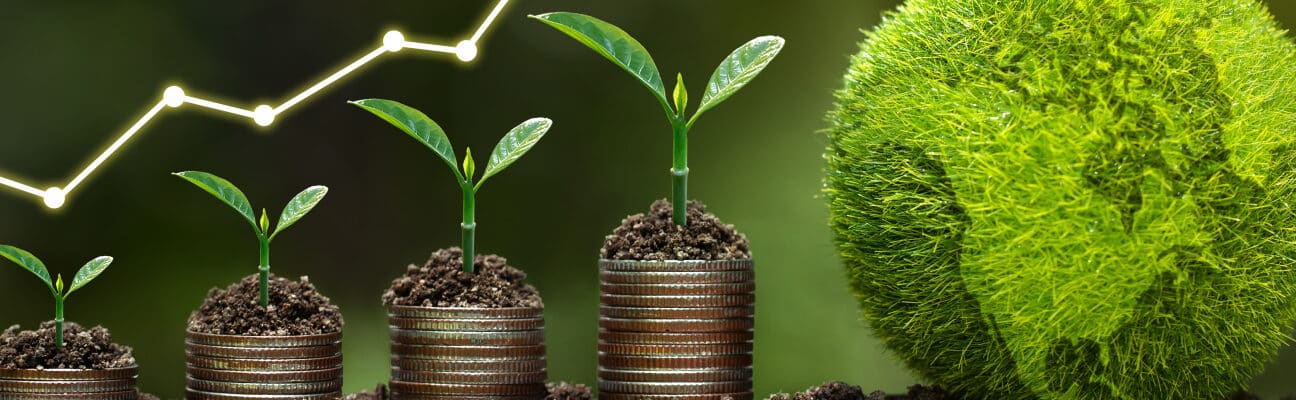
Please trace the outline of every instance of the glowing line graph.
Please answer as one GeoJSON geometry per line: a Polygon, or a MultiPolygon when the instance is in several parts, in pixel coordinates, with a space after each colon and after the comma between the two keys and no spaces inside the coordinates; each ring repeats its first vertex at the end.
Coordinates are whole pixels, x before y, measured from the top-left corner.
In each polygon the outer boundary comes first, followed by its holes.
{"type": "Polygon", "coordinates": [[[21,192],[40,198],[49,209],[62,208],[67,197],[116,153],[165,108],[176,108],[187,104],[249,119],[259,126],[269,126],[275,122],[276,117],[385,54],[398,52],[407,49],[438,53],[453,54],[461,61],[468,62],[476,58],[478,50],[477,44],[493,24],[510,0],[500,0],[476,29],[470,38],[459,42],[455,46],[407,41],[401,32],[393,30],[383,36],[381,45],[295,95],[277,106],[259,105],[251,110],[220,103],[215,101],[187,95],[181,87],[172,86],[165,89],[160,100],[95,158],[62,187],[55,186],[42,190],[16,180],[0,176],[0,185],[21,192]]]}

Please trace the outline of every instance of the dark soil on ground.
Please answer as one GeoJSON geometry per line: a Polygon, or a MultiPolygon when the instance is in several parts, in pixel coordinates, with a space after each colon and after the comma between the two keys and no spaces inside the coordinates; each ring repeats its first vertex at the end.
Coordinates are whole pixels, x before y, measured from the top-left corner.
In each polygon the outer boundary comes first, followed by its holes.
{"type": "Polygon", "coordinates": [[[378,384],[374,390],[361,392],[344,396],[344,400],[389,400],[389,393],[385,384],[378,384]]]}
{"type": "Polygon", "coordinates": [[[556,384],[552,383],[547,384],[548,393],[544,400],[592,400],[593,398],[591,389],[583,384],[570,384],[566,382],[556,384]]]}
{"type": "Polygon", "coordinates": [[[435,251],[426,264],[421,267],[413,265],[408,266],[406,273],[393,281],[391,286],[382,296],[383,304],[392,305],[434,307],[479,307],[483,308],[542,307],[543,302],[534,286],[525,284],[526,273],[508,265],[506,259],[493,255],[477,255],[474,260],[476,273],[463,272],[462,250],[457,247],[435,251]]]}
{"type": "Polygon", "coordinates": [[[211,334],[250,336],[287,336],[323,334],[340,332],[344,322],[338,307],[331,304],[328,298],[318,293],[307,277],[303,277],[297,282],[271,275],[269,286],[269,308],[260,306],[259,276],[254,274],[222,290],[214,288],[210,291],[201,308],[190,315],[188,326],[189,331],[211,334]]]}
{"type": "Polygon", "coordinates": [[[706,213],[703,205],[695,200],[687,203],[687,226],[682,227],[675,225],[672,219],[672,207],[669,201],[662,199],[651,204],[649,213],[629,216],[606,239],[601,255],[603,259],[660,261],[669,260],[722,260],[751,258],[748,240],[731,225],[724,224],[714,215],[706,213]]]}
{"type": "Polygon", "coordinates": [[[137,398],[137,400],[159,400],[161,399],[156,396],[151,394],[143,393],[138,393],[137,398]]]}
{"type": "Polygon", "coordinates": [[[19,331],[19,326],[15,325],[0,333],[0,369],[104,369],[128,367],[135,364],[131,348],[113,343],[109,331],[99,326],[86,330],[78,324],[67,321],[64,326],[64,335],[65,345],[61,350],[56,347],[54,321],[46,321],[35,331],[19,331]]]}

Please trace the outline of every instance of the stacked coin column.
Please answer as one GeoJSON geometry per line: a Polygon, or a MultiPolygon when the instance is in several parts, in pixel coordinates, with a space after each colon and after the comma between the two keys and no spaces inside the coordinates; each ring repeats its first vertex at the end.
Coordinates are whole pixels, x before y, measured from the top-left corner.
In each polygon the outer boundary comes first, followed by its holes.
{"type": "Polygon", "coordinates": [[[343,381],[341,333],[303,336],[241,336],[204,334],[188,332],[186,336],[186,366],[187,400],[216,400],[257,398],[264,399],[340,399],[343,381]]]}
{"type": "Polygon", "coordinates": [[[390,384],[393,399],[471,399],[475,398],[544,399],[546,392],[547,369],[544,336],[543,308],[445,308],[389,306],[392,344],[392,380],[390,384]]]}
{"type": "Polygon", "coordinates": [[[736,400],[752,399],[752,362],[755,294],[754,263],[750,260],[700,261],[652,261],[600,260],[601,302],[599,328],[599,396],[600,400],[643,399],[720,399],[728,396],[736,400]]]}
{"type": "Polygon", "coordinates": [[[101,370],[73,369],[0,369],[0,399],[74,399],[97,400],[135,400],[137,396],[136,386],[138,371],[136,367],[101,370]]]}

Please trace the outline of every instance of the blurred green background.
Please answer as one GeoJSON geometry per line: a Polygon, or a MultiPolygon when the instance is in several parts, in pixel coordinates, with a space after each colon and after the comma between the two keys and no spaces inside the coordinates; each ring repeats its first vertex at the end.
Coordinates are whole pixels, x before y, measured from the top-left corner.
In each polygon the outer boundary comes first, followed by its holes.
{"type": "MultiPolygon", "coordinates": [[[[524,15],[555,10],[583,11],[614,22],[638,37],[653,54],[669,84],[678,70],[697,94],[714,67],[731,49],[760,34],[777,34],[789,39],[783,55],[749,88],[701,119],[692,134],[692,195],[750,236],[760,272],[756,365],[757,394],[800,389],[836,378],[874,389],[899,391],[916,380],[872,338],[846,288],[826,224],[827,213],[820,196],[824,119],[856,43],[898,1],[587,0],[515,1],[484,40],[478,61],[466,66],[449,56],[406,52],[386,57],[283,116],[270,129],[189,107],[166,111],[55,214],[31,197],[7,190],[0,194],[0,241],[30,250],[67,276],[91,257],[109,253],[118,259],[108,273],[68,301],[68,320],[109,326],[118,342],[133,346],[142,371],[142,389],[175,399],[183,395],[183,333],[186,318],[210,289],[255,272],[258,248],[248,228],[231,211],[167,172],[199,168],[227,177],[274,214],[294,193],[311,184],[328,184],[331,195],[313,214],[274,244],[273,271],[291,277],[306,275],[346,313],[346,391],[366,389],[388,378],[387,326],[378,295],[405,266],[458,241],[459,194],[448,173],[429,151],[344,100],[372,97],[392,98],[421,108],[445,127],[458,148],[490,149],[503,132],[530,116],[555,119],[554,131],[531,154],[487,185],[479,195],[479,249],[503,255],[525,270],[546,299],[551,378],[592,384],[596,380],[597,258],[603,237],[626,216],[669,194],[669,129],[660,109],[642,87],[602,58],[524,15]]],[[[195,95],[229,100],[239,105],[275,104],[376,45],[386,29],[399,28],[412,40],[456,43],[472,30],[494,1],[361,1],[357,2],[281,1],[191,2],[153,1],[6,2],[0,14],[0,120],[0,172],[47,185],[61,184],[155,101],[167,85],[179,84],[195,95]]],[[[0,324],[32,326],[51,316],[48,294],[31,275],[11,266],[0,268],[0,324]]],[[[1296,348],[1288,348],[1252,388],[1268,398],[1296,392],[1296,348]]],[[[1270,5],[1286,27],[1296,26],[1296,3],[1273,0],[1270,5]]]]}

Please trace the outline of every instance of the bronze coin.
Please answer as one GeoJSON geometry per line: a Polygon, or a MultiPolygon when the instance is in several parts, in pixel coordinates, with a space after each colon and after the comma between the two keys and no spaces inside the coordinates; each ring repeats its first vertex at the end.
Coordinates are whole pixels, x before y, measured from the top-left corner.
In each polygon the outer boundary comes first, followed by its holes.
{"type": "Polygon", "coordinates": [[[186,388],[186,400],[295,400],[339,400],[342,396],[340,391],[320,394],[275,395],[258,395],[215,393],[196,390],[191,388],[186,388]]]}
{"type": "Polygon", "coordinates": [[[403,358],[420,359],[472,360],[477,359],[506,360],[518,360],[543,359],[547,353],[544,345],[503,347],[499,346],[449,346],[392,344],[390,352],[403,358]]]}
{"type": "Polygon", "coordinates": [[[409,330],[392,327],[390,331],[391,338],[394,343],[424,345],[445,345],[449,346],[458,345],[485,346],[519,346],[544,344],[544,330],[538,330],[487,332],[438,331],[432,330],[409,330]]]}
{"type": "Polygon", "coordinates": [[[754,269],[754,263],[751,259],[739,260],[717,260],[713,261],[697,260],[642,261],[638,260],[609,260],[603,259],[599,261],[600,271],[627,271],[650,272],[695,272],[718,271],[749,271],[754,269]]]}
{"type": "Polygon", "coordinates": [[[753,282],[745,283],[697,284],[614,284],[606,283],[599,285],[602,294],[652,296],[712,295],[737,295],[754,293],[756,284],[753,282]]]}
{"type": "Polygon", "coordinates": [[[645,370],[625,370],[598,368],[598,378],[615,381],[638,382],[718,382],[748,380],[752,379],[753,373],[751,368],[705,369],[645,370]]]}
{"type": "Polygon", "coordinates": [[[48,393],[43,394],[29,393],[6,393],[0,392],[0,400],[53,400],[57,399],[62,400],[136,400],[138,395],[136,389],[127,391],[98,393],[56,393],[52,394],[48,393]]]}
{"type": "Polygon", "coordinates": [[[749,318],[739,319],[623,319],[600,317],[599,322],[599,327],[604,329],[618,331],[645,332],[725,332],[746,331],[754,329],[754,320],[749,318]]]}
{"type": "Polygon", "coordinates": [[[545,370],[547,366],[546,360],[444,360],[410,359],[393,356],[391,361],[393,367],[411,371],[450,371],[473,372],[495,372],[499,373],[514,372],[525,373],[545,370]]]}
{"type": "Polygon", "coordinates": [[[669,382],[628,382],[600,380],[598,384],[600,392],[622,393],[659,394],[702,394],[725,393],[744,392],[752,390],[752,381],[748,380],[742,381],[716,382],[687,382],[683,383],[669,382]]]}
{"type": "Polygon", "coordinates": [[[304,347],[330,345],[340,343],[342,339],[342,332],[316,335],[286,336],[252,336],[222,335],[199,333],[186,331],[186,343],[215,346],[234,347],[304,347]]]}
{"type": "Polygon", "coordinates": [[[274,360],[262,359],[245,359],[215,358],[199,356],[186,353],[186,366],[191,367],[210,369],[238,371],[305,371],[338,368],[342,366],[342,356],[335,356],[319,358],[274,360]]]}
{"type": "Polygon", "coordinates": [[[15,394],[19,393],[30,394],[87,393],[108,393],[132,390],[136,389],[136,378],[127,379],[92,381],[57,381],[45,380],[41,381],[21,380],[0,380],[0,393],[6,393],[15,394]]]}
{"type": "Polygon", "coordinates": [[[392,380],[416,383],[472,384],[476,385],[487,384],[526,384],[545,383],[547,379],[547,371],[543,370],[530,372],[506,372],[500,373],[448,371],[435,371],[429,372],[411,371],[392,368],[392,380]]]}
{"type": "Polygon", "coordinates": [[[454,320],[471,319],[534,319],[543,317],[543,307],[482,308],[432,307],[424,307],[388,305],[388,317],[414,318],[419,319],[450,319],[454,320]]]}
{"type": "Polygon", "coordinates": [[[272,359],[289,359],[318,358],[339,355],[343,349],[340,343],[319,346],[299,347],[238,347],[216,346],[186,343],[185,348],[187,352],[196,355],[219,358],[272,359]]]}
{"type": "Polygon", "coordinates": [[[393,380],[390,384],[390,388],[394,393],[413,394],[453,395],[506,396],[544,395],[548,391],[543,383],[531,384],[501,385],[497,384],[492,385],[443,384],[406,382],[393,380]]]}
{"type": "Polygon", "coordinates": [[[308,371],[229,371],[195,368],[189,367],[186,371],[189,377],[212,381],[262,383],[292,383],[328,381],[343,378],[343,368],[336,368],[308,371]]]}
{"type": "Polygon", "coordinates": [[[600,282],[616,284],[704,284],[727,283],[741,283],[754,281],[755,272],[750,270],[726,271],[684,272],[636,271],[615,271],[605,270],[600,272],[600,282]]]}
{"type": "Polygon", "coordinates": [[[622,307],[600,306],[600,316],[612,318],[643,319],[713,319],[736,318],[752,318],[755,314],[755,306],[749,306],[692,308],[666,308],[644,307],[622,307]]]}
{"type": "Polygon", "coordinates": [[[598,337],[599,341],[605,343],[654,344],[726,344],[751,342],[755,338],[752,330],[729,332],[692,333],[631,332],[615,331],[599,328],[598,337]]]}
{"type": "Polygon", "coordinates": [[[45,380],[66,381],[131,379],[138,376],[138,366],[100,370],[78,369],[0,369],[0,379],[19,380],[45,380]]]}
{"type": "Polygon", "coordinates": [[[752,358],[751,354],[741,355],[707,356],[679,357],[659,357],[610,355],[599,353],[599,367],[607,369],[622,369],[643,370],[666,369],[706,369],[729,368],[750,368],[752,364],[752,358]]]}
{"type": "Polygon", "coordinates": [[[617,307],[649,307],[672,308],[699,308],[749,306],[753,306],[755,302],[755,294],[721,295],[686,295],[670,296],[622,295],[602,293],[600,297],[601,305],[617,307]]]}
{"type": "Polygon", "coordinates": [[[342,388],[342,378],[329,381],[317,382],[287,383],[259,383],[211,381],[192,378],[186,378],[187,388],[199,391],[214,393],[260,395],[303,395],[330,393],[338,393],[342,388]]]}
{"type": "Polygon", "coordinates": [[[518,319],[502,319],[498,320],[484,319],[420,319],[392,317],[389,319],[391,326],[401,329],[447,331],[489,332],[504,331],[523,331],[544,329],[544,318],[518,319]]]}
{"type": "Polygon", "coordinates": [[[729,398],[736,400],[753,400],[755,395],[751,392],[737,393],[701,394],[688,395],[670,394],[635,394],[613,393],[604,392],[600,391],[598,398],[600,400],[719,400],[729,398]]]}
{"type": "Polygon", "coordinates": [[[645,344],[630,344],[598,343],[598,350],[603,353],[611,355],[637,355],[660,356],[698,356],[744,354],[752,353],[754,345],[750,342],[733,344],[717,344],[695,345],[691,344],[679,345],[645,344]]]}

